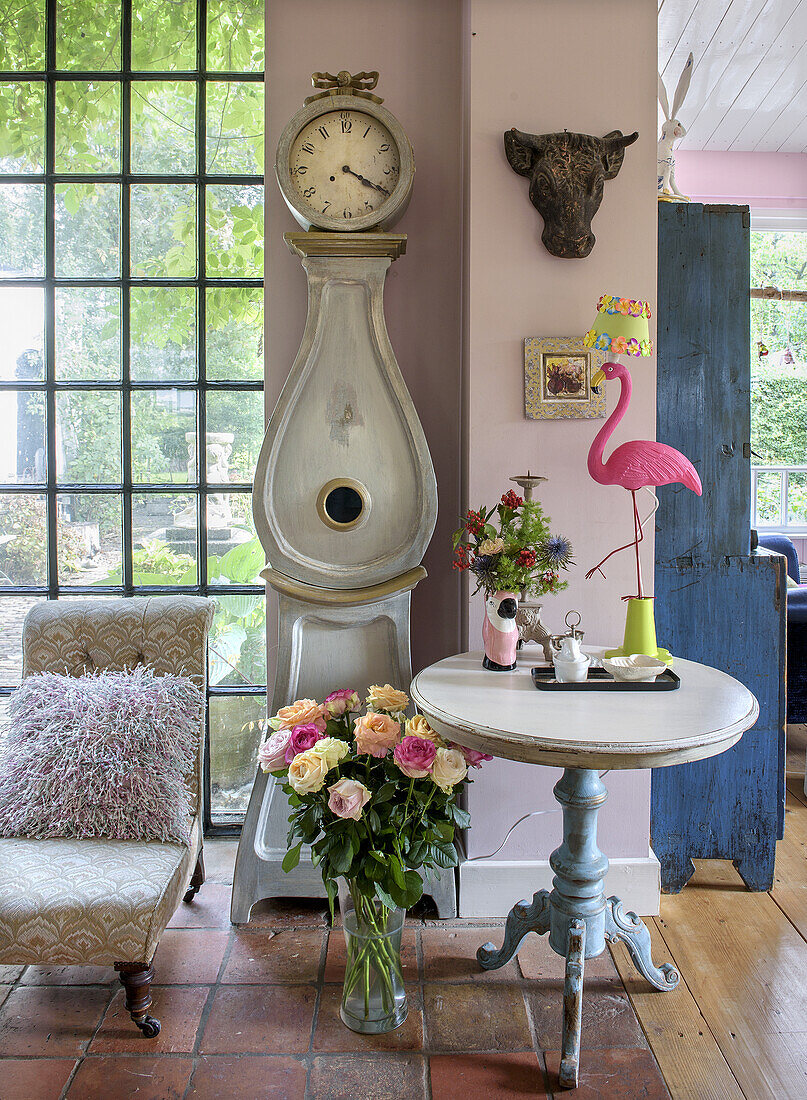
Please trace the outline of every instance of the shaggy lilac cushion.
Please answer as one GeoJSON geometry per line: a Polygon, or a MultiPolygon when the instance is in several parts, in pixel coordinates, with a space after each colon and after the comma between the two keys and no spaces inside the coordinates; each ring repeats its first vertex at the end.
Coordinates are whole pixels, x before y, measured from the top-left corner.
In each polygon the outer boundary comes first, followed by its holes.
{"type": "Polygon", "coordinates": [[[157,676],[148,668],[139,667],[129,672],[100,672],[79,677],[45,673],[29,676],[8,700],[9,721],[0,757],[0,837],[52,838],[56,837],[189,842],[190,807],[185,777],[194,770],[205,698],[190,679],[173,675],[157,676]]]}

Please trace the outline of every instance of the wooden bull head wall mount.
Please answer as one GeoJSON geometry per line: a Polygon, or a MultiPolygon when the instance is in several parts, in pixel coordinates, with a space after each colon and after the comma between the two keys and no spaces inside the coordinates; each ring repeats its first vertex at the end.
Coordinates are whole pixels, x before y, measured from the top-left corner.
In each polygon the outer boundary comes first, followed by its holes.
{"type": "Polygon", "coordinates": [[[507,159],[513,170],[529,179],[529,199],[544,219],[542,242],[552,255],[562,258],[583,258],[589,255],[595,243],[595,237],[591,230],[591,222],[602,201],[605,180],[614,179],[622,165],[625,147],[638,140],[638,132],[625,136],[618,129],[601,138],[568,132],[539,135],[531,135],[514,128],[504,133],[504,143],[507,159]]]}

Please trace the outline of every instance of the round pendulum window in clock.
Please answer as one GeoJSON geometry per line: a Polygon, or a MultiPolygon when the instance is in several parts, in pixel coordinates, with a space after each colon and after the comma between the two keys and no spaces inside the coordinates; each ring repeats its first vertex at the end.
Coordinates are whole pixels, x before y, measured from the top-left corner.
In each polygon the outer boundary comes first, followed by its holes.
{"type": "MultiPolygon", "coordinates": [[[[270,714],[299,698],[322,699],[335,688],[356,688],[362,697],[371,683],[389,683],[407,688],[411,679],[409,624],[411,592],[426,573],[421,563],[438,516],[436,479],[425,436],[390,343],[384,318],[383,296],[387,269],[406,252],[406,235],[389,232],[407,208],[414,177],[414,156],[404,129],[373,92],[378,73],[314,73],[315,93],[289,121],[278,143],[275,175],[288,207],[305,232],[286,233],[283,239],[307,272],[308,312],[301,344],[266,430],[253,486],[253,516],[268,563],[262,574],[277,596],[278,650],[270,714]],[[319,425],[316,448],[311,446],[311,424],[319,425]]],[[[232,921],[247,921],[252,904],[264,897],[325,895],[321,875],[306,857],[289,875],[282,871],[290,808],[274,779],[258,772],[240,841],[233,886],[232,921]]],[[[456,914],[453,876],[444,873],[440,881],[425,884],[443,917],[456,914]]]]}

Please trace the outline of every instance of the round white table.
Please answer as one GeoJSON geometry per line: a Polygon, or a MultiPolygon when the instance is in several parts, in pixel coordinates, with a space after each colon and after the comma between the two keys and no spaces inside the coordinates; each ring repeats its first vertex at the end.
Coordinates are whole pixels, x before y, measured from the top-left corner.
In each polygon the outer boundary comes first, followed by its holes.
{"type": "MultiPolygon", "coordinates": [[[[512,673],[483,670],[481,653],[467,653],[447,658],[423,670],[412,681],[411,696],[416,706],[443,738],[499,756],[535,764],[561,766],[565,772],[553,790],[563,812],[563,841],[549,859],[554,874],[552,891],[537,891],[531,902],[519,901],[508,914],[501,950],[488,942],[476,954],[483,969],[498,969],[513,957],[528,932],[548,933],[551,948],[566,959],[563,1030],[560,1084],[574,1088],[578,1080],[584,960],[602,954],[606,941],[623,941],[639,971],[659,990],[671,990],[681,978],[672,964],[653,965],[649,931],[636,913],[625,912],[618,897],[605,898],[603,883],[609,862],[597,846],[597,816],[608,795],[598,769],[637,769],[670,765],[712,756],[729,749],[757,720],[759,707],[752,693],[732,677],[708,666],[677,659],[673,667],[682,682],[676,691],[537,690],[529,669],[545,663],[523,650],[512,673]]],[[[603,651],[588,647],[586,651],[597,656],[603,651]]]]}

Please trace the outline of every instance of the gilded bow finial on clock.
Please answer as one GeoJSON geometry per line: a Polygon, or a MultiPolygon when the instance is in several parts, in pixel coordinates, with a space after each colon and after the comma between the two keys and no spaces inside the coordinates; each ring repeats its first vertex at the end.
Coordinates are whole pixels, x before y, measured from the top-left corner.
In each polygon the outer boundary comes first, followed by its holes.
{"type": "Polygon", "coordinates": [[[312,86],[319,89],[350,88],[361,91],[368,91],[376,88],[379,78],[379,71],[367,72],[363,71],[352,75],[345,69],[334,75],[327,72],[316,72],[312,74],[312,86]]]}

